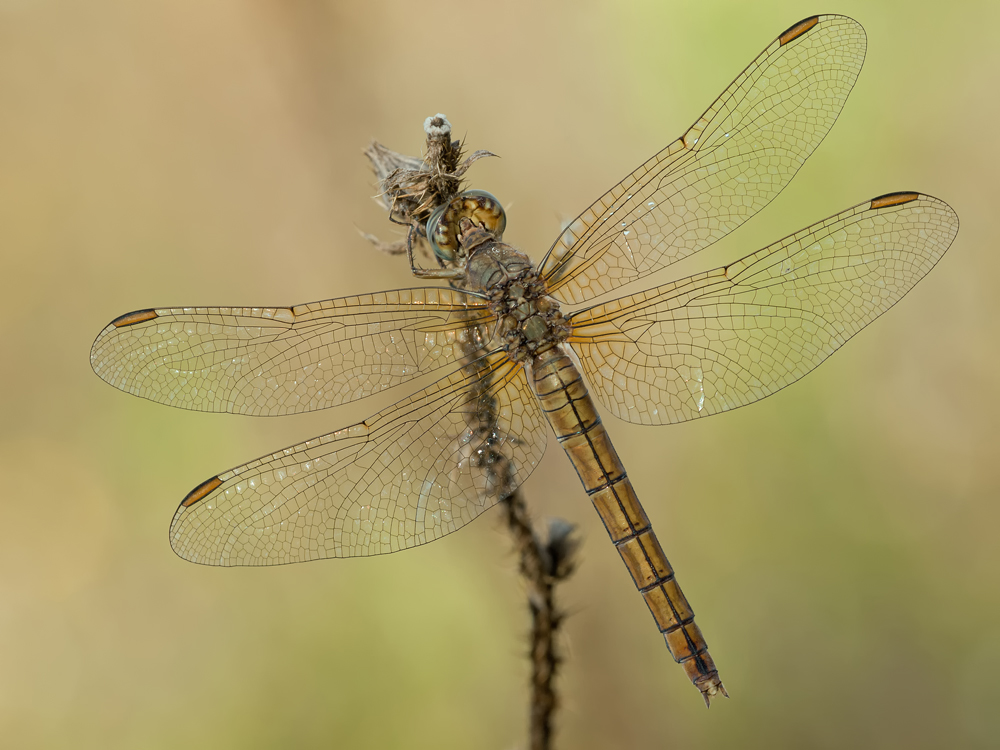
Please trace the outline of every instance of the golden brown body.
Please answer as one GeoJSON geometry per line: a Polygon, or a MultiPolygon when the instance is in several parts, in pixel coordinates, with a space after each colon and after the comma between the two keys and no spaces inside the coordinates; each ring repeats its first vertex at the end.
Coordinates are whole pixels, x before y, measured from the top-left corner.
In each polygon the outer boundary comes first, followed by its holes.
{"type": "Polygon", "coordinates": [[[674,659],[680,663],[707,703],[719,693],[727,694],[700,630],[694,622],[694,614],[681,589],[596,410],[579,370],[560,345],[534,356],[531,369],[531,385],[557,438],[569,457],[657,624],[674,659]]]}
{"type": "Polygon", "coordinates": [[[665,639],[668,649],[709,704],[712,697],[726,692],[691,609],[681,589],[596,410],[581,373],[565,347],[572,330],[525,254],[469,223],[458,235],[459,251],[468,258],[464,279],[468,286],[487,296],[499,322],[499,332],[508,357],[514,363],[526,363],[529,383],[550,426],[572,462],[584,486],[665,639]]]}

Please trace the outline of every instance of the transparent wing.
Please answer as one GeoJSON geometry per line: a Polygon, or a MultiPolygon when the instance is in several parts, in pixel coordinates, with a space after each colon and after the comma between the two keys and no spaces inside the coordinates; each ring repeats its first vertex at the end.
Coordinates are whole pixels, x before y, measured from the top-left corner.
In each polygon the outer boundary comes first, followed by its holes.
{"type": "Polygon", "coordinates": [[[596,395],[619,418],[641,424],[673,423],[726,411],[759,400],[801,378],[899,300],[936,264],[958,233],[959,218],[947,204],[933,197],[912,193],[896,193],[865,202],[803,230],[726,267],[579,312],[571,317],[572,343],[596,395]]]}
{"type": "Polygon", "coordinates": [[[327,558],[383,554],[430,542],[465,525],[521,485],[543,455],[547,435],[545,422],[520,366],[509,362],[502,352],[486,356],[363,422],[281,451],[215,476],[192,491],[179,506],[170,529],[170,542],[177,555],[194,562],[215,565],[271,565],[327,558]]]}
{"type": "Polygon", "coordinates": [[[100,377],[116,388],[157,402],[193,410],[269,416],[316,410],[357,400],[447,365],[453,365],[488,341],[491,315],[481,300],[451,289],[421,288],[336,299],[285,308],[193,307],[137,311],[116,319],[99,334],[91,350],[91,366],[100,377]]]}
{"type": "Polygon", "coordinates": [[[782,34],[749,66],[682,137],[641,166],[581,214],[558,238],[540,265],[551,295],[567,303],[584,302],[642,277],[710,245],[753,216],[781,191],[833,126],[861,69],[867,42],[862,26],[845,16],[827,15],[806,19],[782,34]]]}

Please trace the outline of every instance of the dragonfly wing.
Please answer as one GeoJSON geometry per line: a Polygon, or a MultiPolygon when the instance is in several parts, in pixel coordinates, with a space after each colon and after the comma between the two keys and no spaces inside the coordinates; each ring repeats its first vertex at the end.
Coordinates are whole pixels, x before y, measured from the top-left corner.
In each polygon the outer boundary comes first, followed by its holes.
{"type": "Polygon", "coordinates": [[[757,401],[801,378],[899,300],[936,264],[958,233],[957,214],[941,200],[915,193],[896,193],[865,202],[803,230],[726,267],[579,312],[571,317],[571,341],[598,398],[619,418],[641,424],[668,424],[718,413],[757,401]]]}
{"type": "Polygon", "coordinates": [[[572,304],[589,300],[649,274],[710,245],[752,217],[783,189],[833,126],[861,69],[867,42],[862,26],[845,16],[827,15],[807,19],[785,32],[762,52],[682,137],[646,162],[582,213],[556,240],[540,266],[551,295],[572,304]]]}
{"type": "Polygon", "coordinates": [[[467,524],[522,483],[542,458],[547,436],[545,422],[520,366],[510,362],[501,351],[484,357],[359,424],[280,451],[213,477],[191,492],[179,506],[170,529],[170,543],[177,554],[190,561],[213,565],[270,565],[336,557],[363,556],[388,553],[433,541],[467,524]]]}
{"type": "Polygon", "coordinates": [[[342,298],[285,308],[193,307],[138,311],[116,319],[99,334],[90,353],[94,372],[116,388],[161,403],[193,410],[267,416],[313,411],[357,400],[447,365],[455,365],[470,352],[484,347],[489,337],[491,315],[482,300],[452,289],[422,288],[342,298]]]}

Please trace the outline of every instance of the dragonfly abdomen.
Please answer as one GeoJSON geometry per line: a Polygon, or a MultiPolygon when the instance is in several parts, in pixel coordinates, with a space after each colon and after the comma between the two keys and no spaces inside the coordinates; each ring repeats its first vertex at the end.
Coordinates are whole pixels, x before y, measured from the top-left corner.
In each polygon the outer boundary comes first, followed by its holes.
{"type": "Polygon", "coordinates": [[[532,363],[532,387],[557,438],[569,457],[623,560],[652,614],[673,658],[680,663],[707,703],[718,693],[726,694],[699,627],[694,622],[694,614],[681,589],[596,410],[585,383],[574,361],[560,345],[534,356],[532,363]]]}

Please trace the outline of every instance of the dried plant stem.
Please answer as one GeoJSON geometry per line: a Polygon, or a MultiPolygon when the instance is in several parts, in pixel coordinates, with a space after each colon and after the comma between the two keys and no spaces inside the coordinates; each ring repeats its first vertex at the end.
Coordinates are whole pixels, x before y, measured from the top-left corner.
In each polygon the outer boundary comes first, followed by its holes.
{"type": "MultiPolygon", "coordinates": [[[[560,662],[555,638],[563,618],[555,605],[555,585],[572,574],[577,543],[570,524],[557,518],[549,522],[545,535],[537,534],[520,490],[513,487],[514,470],[508,458],[497,449],[495,401],[490,395],[488,372],[482,371],[480,342],[466,340],[464,368],[469,378],[470,403],[477,406],[467,412],[467,423],[479,440],[474,458],[487,473],[486,494],[499,498],[518,553],[520,571],[525,581],[532,626],[529,655],[531,663],[530,750],[551,750],[554,714],[559,704],[554,682],[560,662]]],[[[451,202],[459,192],[463,175],[476,160],[493,154],[479,150],[463,162],[461,144],[451,140],[451,126],[442,114],[426,120],[426,154],[423,159],[398,154],[373,141],[365,152],[379,180],[380,197],[393,222],[409,226],[408,243],[425,243],[427,220],[435,209],[451,202]]],[[[383,243],[374,236],[362,233],[380,251],[399,255],[407,249],[407,242],[383,243]]],[[[452,285],[462,288],[460,280],[452,285]]]]}
{"type": "Polygon", "coordinates": [[[556,575],[559,571],[553,571],[552,534],[548,545],[542,543],[534,531],[525,501],[520,491],[516,491],[502,502],[506,523],[518,550],[520,571],[525,581],[532,623],[529,655],[531,664],[531,688],[529,736],[531,750],[549,750],[553,735],[553,717],[558,706],[555,679],[560,661],[556,644],[557,631],[562,621],[562,615],[555,606],[555,584],[567,577],[572,567],[565,555],[559,555],[564,564],[555,566],[566,570],[560,575],[556,575]]]}

